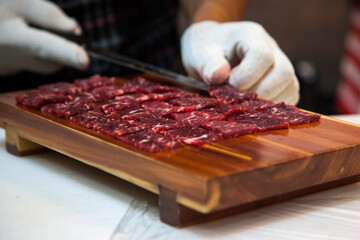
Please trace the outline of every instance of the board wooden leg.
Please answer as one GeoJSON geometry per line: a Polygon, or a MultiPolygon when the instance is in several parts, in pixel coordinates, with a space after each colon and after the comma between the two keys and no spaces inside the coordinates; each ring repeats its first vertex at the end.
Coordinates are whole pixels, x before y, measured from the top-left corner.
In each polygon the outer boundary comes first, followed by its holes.
{"type": "Polygon", "coordinates": [[[170,190],[161,186],[160,187],[159,202],[160,220],[165,223],[175,227],[183,227],[203,222],[210,221],[216,219],[234,214],[248,209],[248,206],[242,206],[239,208],[234,209],[234,208],[224,210],[212,213],[207,214],[203,214],[199,212],[195,211],[176,202],[176,192],[170,190]]]}
{"type": "Polygon", "coordinates": [[[46,148],[36,143],[35,143],[23,138],[17,134],[17,130],[15,127],[5,123],[4,126],[6,134],[6,148],[8,152],[14,155],[19,156],[23,156],[32,154],[40,152],[45,150],[46,148]]]}
{"type": "Polygon", "coordinates": [[[342,186],[360,181],[360,175],[357,175],[345,178],[319,185],[284,194],[249,203],[218,211],[207,214],[203,214],[199,212],[195,211],[176,202],[176,192],[160,186],[159,189],[159,200],[160,220],[165,223],[175,227],[183,227],[199,223],[213,220],[229,216],[251,210],[266,206],[305,195],[342,186]]]}

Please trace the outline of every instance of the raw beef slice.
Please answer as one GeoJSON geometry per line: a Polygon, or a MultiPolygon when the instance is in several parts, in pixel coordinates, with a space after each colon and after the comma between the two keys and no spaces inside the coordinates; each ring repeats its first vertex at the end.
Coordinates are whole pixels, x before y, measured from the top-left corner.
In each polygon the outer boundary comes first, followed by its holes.
{"type": "Polygon", "coordinates": [[[98,100],[92,93],[88,92],[79,92],[81,93],[77,93],[69,95],[70,100],[79,104],[89,103],[98,101],[98,100]]]}
{"type": "Polygon", "coordinates": [[[95,111],[87,111],[89,112],[80,113],[70,117],[70,121],[71,121],[87,128],[92,128],[98,123],[101,121],[106,121],[106,119],[102,113],[95,111]]]}
{"type": "Polygon", "coordinates": [[[49,104],[42,107],[41,106],[41,111],[43,112],[52,113],[56,115],[58,116],[56,117],[63,117],[68,119],[69,117],[79,113],[82,113],[88,111],[92,109],[91,105],[87,104],[78,104],[73,102],[70,102],[66,103],[59,103],[49,104]]]}
{"type": "Polygon", "coordinates": [[[178,112],[189,112],[194,111],[194,107],[191,106],[189,107],[176,106],[169,104],[169,103],[156,100],[151,100],[143,103],[142,106],[144,109],[150,112],[153,112],[163,116],[173,113],[178,112]]]}
{"type": "Polygon", "coordinates": [[[39,86],[38,90],[56,92],[64,94],[73,94],[81,92],[81,88],[72,83],[63,82],[60,82],[56,83],[48,84],[40,86],[39,86]]]}
{"type": "Polygon", "coordinates": [[[295,107],[290,105],[280,104],[277,105],[267,110],[266,111],[284,120],[290,124],[291,125],[298,125],[307,124],[313,122],[319,121],[321,116],[317,114],[314,114],[302,111],[295,107]]]}
{"type": "Polygon", "coordinates": [[[240,136],[254,133],[257,130],[257,126],[252,124],[246,124],[233,122],[225,121],[208,121],[202,123],[201,126],[213,132],[220,134],[225,138],[233,138],[238,137],[240,136]]]}
{"type": "Polygon", "coordinates": [[[280,118],[274,116],[268,113],[260,112],[252,112],[250,113],[237,114],[229,115],[227,118],[228,121],[240,123],[245,124],[252,124],[257,126],[257,130],[255,132],[274,130],[288,128],[289,124],[287,122],[280,118]]]}
{"type": "Polygon", "coordinates": [[[155,132],[158,132],[171,129],[177,128],[181,125],[179,123],[171,119],[163,118],[159,117],[156,115],[150,114],[152,115],[144,114],[142,115],[141,115],[137,118],[130,119],[126,120],[132,125],[137,126],[142,126],[155,132]]]}
{"type": "Polygon", "coordinates": [[[223,84],[225,85],[212,85],[208,87],[208,91],[211,96],[221,100],[226,103],[234,103],[236,104],[246,100],[253,99],[257,98],[257,94],[255,93],[243,91],[237,89],[231,85],[227,84],[223,84]]]}
{"type": "Polygon", "coordinates": [[[161,92],[178,91],[181,90],[177,88],[164,85],[157,84],[145,79],[141,77],[137,77],[133,79],[125,82],[122,86],[126,93],[150,93],[161,92]]]}
{"type": "Polygon", "coordinates": [[[213,142],[219,141],[221,139],[221,135],[220,135],[216,133],[205,130],[205,129],[189,125],[186,125],[179,128],[166,131],[165,131],[161,133],[177,141],[192,145],[200,146],[206,144],[213,142]]]}
{"type": "Polygon", "coordinates": [[[123,135],[125,134],[132,133],[145,129],[144,127],[140,126],[133,126],[127,122],[110,116],[104,116],[104,120],[98,122],[94,124],[93,128],[97,131],[113,138],[118,138],[123,135]]]}
{"type": "Polygon", "coordinates": [[[120,87],[115,85],[111,85],[109,86],[104,86],[98,87],[93,89],[92,92],[97,98],[104,99],[104,98],[109,99],[114,97],[120,95],[124,94],[124,90],[120,87]]]}
{"type": "Polygon", "coordinates": [[[96,110],[97,108],[99,111],[103,111],[104,113],[109,114],[117,110],[120,110],[130,108],[140,108],[140,106],[138,102],[134,101],[135,102],[127,101],[129,102],[123,101],[104,101],[102,102],[98,102],[92,103],[92,104],[96,110]]]}
{"type": "Polygon", "coordinates": [[[223,114],[215,114],[203,112],[195,111],[194,112],[174,113],[171,114],[171,117],[175,119],[175,120],[184,124],[189,124],[195,126],[200,126],[202,122],[206,121],[215,120],[224,120],[224,118],[225,118],[223,114]]]}
{"type": "Polygon", "coordinates": [[[54,92],[43,90],[32,90],[34,91],[29,91],[22,94],[16,96],[17,103],[18,103],[31,108],[38,109],[47,104],[53,103],[64,102],[71,99],[70,98],[70,97],[62,93],[58,92],[54,92]]]}
{"type": "Polygon", "coordinates": [[[253,99],[247,100],[241,103],[240,106],[241,108],[246,109],[248,110],[246,111],[253,110],[265,110],[270,108],[276,105],[273,101],[262,99],[260,98],[256,98],[258,99],[253,99]]]}
{"type": "Polygon", "coordinates": [[[111,85],[115,85],[115,78],[111,77],[111,78],[98,75],[94,75],[88,78],[80,79],[75,80],[75,85],[79,87],[85,91],[90,91],[95,88],[103,86],[111,85]]]}
{"type": "Polygon", "coordinates": [[[192,106],[199,110],[206,107],[212,107],[217,105],[218,103],[218,101],[217,100],[213,98],[199,97],[183,97],[181,98],[176,98],[169,100],[169,104],[170,103],[174,105],[185,106],[192,106]]]}
{"type": "Polygon", "coordinates": [[[149,130],[144,130],[133,133],[124,135],[119,137],[118,139],[126,144],[132,145],[133,146],[141,150],[149,152],[158,152],[170,150],[182,146],[176,141],[172,140],[172,139],[162,135],[153,132],[149,130]]]}

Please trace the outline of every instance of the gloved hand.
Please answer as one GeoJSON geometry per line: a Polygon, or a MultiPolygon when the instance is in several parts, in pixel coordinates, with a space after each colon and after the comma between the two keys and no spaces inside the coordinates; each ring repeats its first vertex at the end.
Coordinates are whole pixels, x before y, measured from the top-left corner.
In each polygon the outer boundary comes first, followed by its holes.
{"type": "Polygon", "coordinates": [[[84,49],[76,44],[48,32],[29,27],[28,24],[32,24],[44,28],[76,34],[81,34],[81,29],[75,20],[66,16],[62,10],[54,4],[44,0],[0,0],[0,74],[11,74],[23,70],[27,70],[45,74],[57,71],[64,65],[75,67],[79,69],[83,69],[87,67],[89,63],[89,59],[84,49]]]}
{"type": "Polygon", "coordinates": [[[296,104],[299,99],[299,84],[294,72],[292,64],[273,39],[264,29],[261,25],[253,22],[237,22],[219,23],[212,21],[206,21],[192,24],[184,33],[181,40],[181,51],[183,64],[189,75],[196,78],[200,77],[209,84],[220,84],[229,79],[229,83],[240,89],[257,92],[260,97],[278,102],[283,101],[290,104],[296,104]]]}

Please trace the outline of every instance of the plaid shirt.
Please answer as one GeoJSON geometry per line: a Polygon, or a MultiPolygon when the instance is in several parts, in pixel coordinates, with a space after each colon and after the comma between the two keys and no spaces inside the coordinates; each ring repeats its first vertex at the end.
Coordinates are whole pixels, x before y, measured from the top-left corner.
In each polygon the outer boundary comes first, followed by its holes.
{"type": "MultiPolygon", "coordinates": [[[[177,71],[182,70],[179,67],[179,40],[176,29],[176,17],[178,4],[178,0],[133,0],[129,1],[119,0],[52,0],[61,7],[66,14],[74,18],[78,21],[82,28],[84,36],[90,39],[92,47],[111,50],[142,61],[156,65],[160,67],[177,71]],[[176,64],[177,69],[173,69],[176,64]]],[[[14,83],[12,88],[6,89],[5,91],[14,90],[20,86],[25,89],[35,87],[40,84],[59,81],[73,81],[74,78],[86,76],[97,73],[109,76],[121,75],[129,73],[127,69],[94,59],[91,59],[91,63],[89,68],[86,72],[81,72],[71,68],[67,68],[60,72],[50,76],[46,76],[25,72],[12,76],[6,77],[5,81],[14,83]]]]}

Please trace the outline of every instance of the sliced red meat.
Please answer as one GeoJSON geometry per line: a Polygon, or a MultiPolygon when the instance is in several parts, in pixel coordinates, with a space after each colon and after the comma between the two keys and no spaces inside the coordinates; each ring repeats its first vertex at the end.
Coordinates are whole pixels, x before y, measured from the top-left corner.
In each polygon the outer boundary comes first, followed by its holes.
{"type": "Polygon", "coordinates": [[[202,109],[201,112],[203,112],[215,114],[222,114],[227,115],[231,113],[231,112],[235,110],[239,112],[243,112],[248,111],[248,106],[237,105],[221,103],[216,106],[215,107],[202,109]]]}
{"type": "Polygon", "coordinates": [[[80,79],[75,80],[75,85],[79,87],[85,91],[90,91],[95,88],[103,86],[112,85],[116,84],[115,83],[115,78],[111,77],[111,78],[98,75],[94,75],[88,78],[80,79]]]}
{"type": "Polygon", "coordinates": [[[80,92],[82,93],[78,93],[69,95],[70,100],[79,104],[89,103],[98,101],[98,100],[92,93],[88,92],[80,92]]]}
{"type": "Polygon", "coordinates": [[[93,108],[88,104],[79,104],[72,102],[69,102],[65,103],[59,103],[49,104],[42,107],[41,106],[41,111],[44,112],[51,113],[57,115],[57,117],[63,117],[68,119],[69,117],[79,113],[82,113],[90,110],[93,108]]]}
{"type": "Polygon", "coordinates": [[[215,132],[221,135],[225,138],[233,138],[245,135],[255,133],[258,128],[256,125],[239,123],[226,121],[206,121],[201,124],[201,127],[203,127],[213,132],[215,132]]]}
{"type": "Polygon", "coordinates": [[[142,126],[155,132],[159,132],[162,131],[176,128],[181,127],[179,123],[173,120],[149,115],[143,115],[139,117],[139,118],[127,120],[131,125],[136,126],[142,126]]]}
{"type": "Polygon", "coordinates": [[[134,78],[134,79],[124,82],[123,86],[122,86],[127,93],[146,93],[167,92],[171,92],[180,91],[180,89],[179,88],[163,85],[157,84],[145,79],[146,78],[139,77],[134,78]]]}
{"type": "Polygon", "coordinates": [[[99,111],[103,111],[104,113],[109,114],[117,110],[120,110],[128,108],[132,108],[137,107],[135,108],[140,108],[140,107],[139,103],[135,101],[131,102],[131,101],[126,102],[120,101],[104,101],[102,102],[98,102],[92,103],[92,104],[96,110],[97,108],[99,111]]]}
{"type": "Polygon", "coordinates": [[[202,122],[206,121],[215,120],[224,120],[224,118],[225,118],[223,114],[215,114],[203,112],[195,111],[191,112],[177,113],[172,113],[171,116],[173,118],[177,121],[183,124],[189,124],[195,126],[200,126],[202,122]]]}
{"type": "Polygon", "coordinates": [[[126,144],[133,146],[141,150],[154,153],[154,152],[158,152],[171,150],[181,146],[177,141],[172,140],[172,139],[159,134],[153,132],[149,130],[144,130],[133,133],[124,135],[119,137],[118,139],[126,144]]]}
{"type": "Polygon", "coordinates": [[[109,99],[114,97],[117,96],[124,94],[124,90],[120,87],[115,85],[111,85],[107,86],[103,86],[99,87],[93,89],[92,92],[93,93],[95,97],[100,98],[105,98],[109,99]]]}
{"type": "Polygon", "coordinates": [[[245,124],[253,124],[257,126],[258,128],[257,132],[262,131],[266,131],[280,129],[288,128],[289,124],[287,122],[280,118],[274,116],[268,113],[260,112],[249,112],[251,113],[235,114],[234,114],[227,116],[227,120],[234,122],[245,124]]]}
{"type": "Polygon", "coordinates": [[[176,98],[169,100],[169,104],[170,103],[174,105],[187,106],[193,106],[197,109],[199,110],[206,107],[212,107],[217,105],[218,103],[218,101],[217,100],[213,98],[199,97],[185,97],[181,98],[176,98]]]}
{"type": "Polygon", "coordinates": [[[58,92],[64,94],[73,94],[81,92],[82,89],[74,84],[73,83],[63,82],[57,82],[59,83],[55,83],[43,85],[38,87],[39,90],[44,91],[58,92]]]}
{"type": "Polygon", "coordinates": [[[139,93],[136,93],[132,94],[127,94],[115,97],[115,100],[118,101],[125,101],[123,102],[129,101],[133,101],[142,102],[147,101],[152,99],[150,94],[139,93]]]}
{"type": "Polygon", "coordinates": [[[178,98],[193,97],[198,97],[198,94],[188,92],[184,91],[180,90],[182,91],[173,92],[155,93],[148,93],[149,99],[158,100],[166,101],[174,98],[178,98]]]}
{"type": "Polygon", "coordinates": [[[93,128],[94,126],[100,122],[106,122],[106,120],[105,116],[101,113],[97,111],[87,111],[89,112],[80,113],[70,117],[70,121],[71,121],[87,128],[93,128]]]}
{"type": "Polygon", "coordinates": [[[255,99],[247,100],[241,103],[240,106],[241,108],[251,110],[265,110],[270,108],[275,105],[277,105],[272,101],[259,98],[255,99]]]}
{"type": "Polygon", "coordinates": [[[100,121],[94,124],[93,128],[97,131],[113,138],[117,138],[125,134],[132,133],[146,129],[142,126],[133,126],[126,121],[122,120],[109,116],[104,116],[105,121],[100,121]]]}
{"type": "Polygon", "coordinates": [[[317,114],[314,114],[302,111],[294,106],[282,104],[277,104],[277,105],[265,111],[272,114],[284,120],[290,124],[291,125],[300,125],[318,121],[320,120],[321,115],[317,114]]]}
{"type": "Polygon", "coordinates": [[[151,116],[155,114],[149,112],[142,108],[138,108],[134,107],[135,108],[128,108],[119,110],[115,110],[115,111],[111,113],[111,116],[121,119],[126,120],[136,119],[143,115],[147,115],[151,116]]]}
{"type": "Polygon", "coordinates": [[[31,108],[38,109],[47,104],[54,103],[64,102],[70,100],[70,97],[62,93],[58,92],[53,92],[45,90],[32,90],[34,91],[29,91],[22,94],[16,96],[17,103],[18,103],[31,108]]]}
{"type": "Polygon", "coordinates": [[[144,109],[150,112],[153,112],[163,116],[173,113],[178,112],[189,112],[194,111],[194,107],[191,106],[189,107],[176,106],[169,104],[169,103],[156,100],[151,100],[143,103],[142,106],[144,109]]]}
{"type": "Polygon", "coordinates": [[[213,142],[219,141],[222,138],[219,134],[197,127],[189,125],[186,125],[179,128],[166,131],[165,131],[161,133],[177,141],[188,144],[199,146],[213,142]]]}
{"type": "Polygon", "coordinates": [[[255,93],[243,91],[237,89],[231,85],[227,84],[223,84],[225,85],[212,85],[208,87],[208,91],[211,96],[221,100],[226,103],[234,103],[236,104],[246,100],[253,99],[257,98],[257,94],[255,93]]]}

